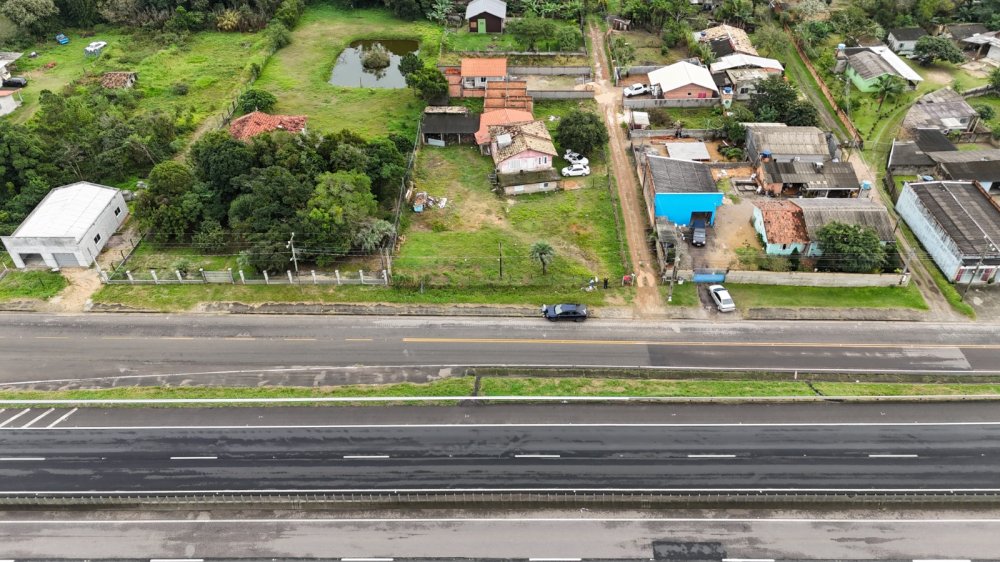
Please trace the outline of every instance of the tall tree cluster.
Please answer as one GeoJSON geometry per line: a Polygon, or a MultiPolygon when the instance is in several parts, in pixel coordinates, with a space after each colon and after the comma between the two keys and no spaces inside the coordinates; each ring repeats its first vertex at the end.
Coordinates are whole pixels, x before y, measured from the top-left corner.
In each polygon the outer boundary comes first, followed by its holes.
{"type": "Polygon", "coordinates": [[[409,150],[405,139],[381,138],[366,140],[347,130],[331,135],[294,135],[283,131],[255,137],[247,144],[236,140],[223,131],[208,133],[192,146],[188,164],[172,161],[157,164],[149,176],[149,188],[141,193],[136,208],[136,217],[156,243],[192,243],[204,251],[240,251],[248,265],[260,271],[282,272],[288,267],[289,251],[285,246],[294,231],[300,259],[324,265],[354,250],[369,252],[379,247],[394,231],[392,225],[380,218],[380,203],[388,203],[396,199],[407,161],[400,149],[409,150]]]}

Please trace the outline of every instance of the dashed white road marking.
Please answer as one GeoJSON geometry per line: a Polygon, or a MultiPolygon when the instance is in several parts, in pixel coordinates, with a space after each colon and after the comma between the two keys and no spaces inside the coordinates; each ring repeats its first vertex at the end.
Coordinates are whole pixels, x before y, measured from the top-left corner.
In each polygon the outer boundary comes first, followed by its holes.
{"type": "Polygon", "coordinates": [[[687,457],[690,458],[718,459],[731,458],[736,458],[736,454],[688,454],[687,457]]]}
{"type": "Polygon", "coordinates": [[[918,458],[918,454],[869,454],[868,457],[871,458],[918,458]]]}
{"type": "Polygon", "coordinates": [[[37,422],[51,413],[56,410],[53,408],[51,408],[46,411],[31,420],[20,428],[25,429],[30,427],[37,422]]]}
{"type": "Polygon", "coordinates": [[[561,455],[557,454],[515,454],[513,458],[529,458],[544,459],[561,458],[561,455]]]}
{"type": "Polygon", "coordinates": [[[219,458],[216,456],[171,456],[169,460],[216,460],[219,458]]]}
{"type": "Polygon", "coordinates": [[[45,428],[52,428],[60,423],[64,421],[76,412],[78,411],[78,408],[73,408],[62,416],[57,419],[45,428]]]}
{"type": "Polygon", "coordinates": [[[390,458],[390,455],[344,455],[343,458],[348,460],[371,459],[386,459],[390,458]]]}

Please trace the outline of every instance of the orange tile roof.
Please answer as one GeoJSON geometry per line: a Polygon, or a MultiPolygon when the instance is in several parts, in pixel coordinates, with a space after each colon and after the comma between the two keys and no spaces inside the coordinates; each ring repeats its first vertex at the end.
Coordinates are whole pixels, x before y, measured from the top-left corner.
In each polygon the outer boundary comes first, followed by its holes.
{"type": "Polygon", "coordinates": [[[491,139],[489,132],[489,127],[493,125],[504,125],[529,122],[534,120],[533,115],[527,111],[516,109],[498,109],[484,112],[480,118],[480,129],[475,133],[476,144],[482,144],[489,143],[491,139]]]}
{"type": "Polygon", "coordinates": [[[461,62],[461,75],[464,77],[501,77],[507,75],[507,58],[463,58],[461,62]]]}
{"type": "Polygon", "coordinates": [[[101,79],[101,84],[104,88],[115,89],[129,88],[137,78],[137,73],[126,71],[106,72],[101,79]]]}
{"type": "Polygon", "coordinates": [[[773,244],[791,244],[800,243],[804,244],[809,242],[804,220],[801,209],[790,201],[762,201],[753,204],[761,210],[764,222],[764,227],[768,243],[773,244]]]}
{"type": "Polygon", "coordinates": [[[307,116],[270,115],[259,111],[255,111],[236,119],[230,124],[230,135],[239,140],[246,140],[261,133],[279,130],[283,130],[294,133],[305,131],[307,116]]]}

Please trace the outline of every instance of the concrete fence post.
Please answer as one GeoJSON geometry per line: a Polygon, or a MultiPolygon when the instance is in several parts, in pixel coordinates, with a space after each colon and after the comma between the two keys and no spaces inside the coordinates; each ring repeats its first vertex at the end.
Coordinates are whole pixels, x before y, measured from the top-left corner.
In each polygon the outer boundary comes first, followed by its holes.
{"type": "Polygon", "coordinates": [[[359,270],[360,282],[361,285],[364,285],[364,275],[363,270],[359,270]]]}
{"type": "Polygon", "coordinates": [[[232,268],[230,267],[231,268],[227,268],[231,284],[235,284],[235,282],[234,278],[232,274],[232,268]]]}
{"type": "Polygon", "coordinates": [[[183,280],[183,276],[179,270],[175,270],[175,273],[177,278],[179,282],[182,282],[183,280]]]}
{"type": "Polygon", "coordinates": [[[287,276],[290,284],[294,284],[295,283],[291,270],[287,270],[287,276]]]}
{"type": "Polygon", "coordinates": [[[341,280],[339,272],[339,270],[335,270],[335,274],[337,285],[341,285],[341,280]]]}
{"type": "Polygon", "coordinates": [[[126,270],[126,275],[130,283],[134,284],[134,279],[130,271],[126,270]]]}
{"type": "Polygon", "coordinates": [[[384,269],[382,270],[383,280],[383,284],[387,286],[388,284],[388,274],[386,270],[384,269]]]}
{"type": "Polygon", "coordinates": [[[154,284],[158,284],[158,278],[154,269],[150,269],[150,272],[154,282],[154,284]]]}
{"type": "Polygon", "coordinates": [[[314,286],[318,284],[316,273],[315,270],[311,270],[311,274],[314,286]]]}
{"type": "Polygon", "coordinates": [[[263,273],[265,284],[269,284],[269,277],[266,270],[263,273]]]}
{"type": "Polygon", "coordinates": [[[199,268],[199,272],[202,278],[203,282],[207,282],[207,279],[205,275],[204,270],[203,268],[199,268]]]}
{"type": "Polygon", "coordinates": [[[241,282],[244,286],[246,283],[246,281],[244,273],[242,270],[240,270],[238,271],[241,282]]]}

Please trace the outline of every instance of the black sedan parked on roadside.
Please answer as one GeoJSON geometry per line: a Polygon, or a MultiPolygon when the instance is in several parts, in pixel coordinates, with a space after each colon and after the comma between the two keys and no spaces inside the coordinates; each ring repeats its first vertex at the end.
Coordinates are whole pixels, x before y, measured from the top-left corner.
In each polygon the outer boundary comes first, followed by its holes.
{"type": "Polygon", "coordinates": [[[543,305],[541,310],[543,317],[551,321],[564,320],[571,320],[579,322],[583,321],[587,318],[588,314],[586,305],[578,304],[557,304],[555,305],[543,305]]]}

